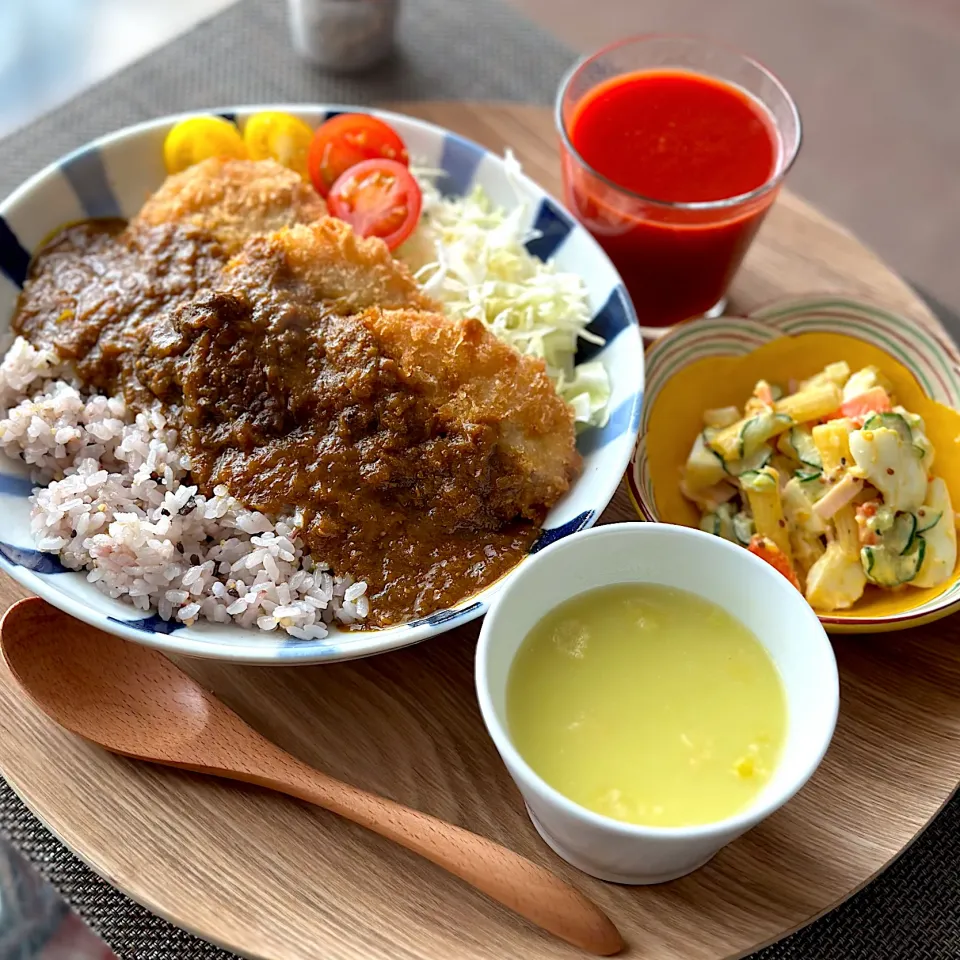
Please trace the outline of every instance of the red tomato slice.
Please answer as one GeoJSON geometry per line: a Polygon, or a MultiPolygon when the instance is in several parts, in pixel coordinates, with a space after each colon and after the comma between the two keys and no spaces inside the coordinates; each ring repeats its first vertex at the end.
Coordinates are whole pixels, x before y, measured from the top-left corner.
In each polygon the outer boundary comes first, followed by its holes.
{"type": "Polygon", "coordinates": [[[308,151],[307,165],[311,180],[317,192],[326,197],[335,181],[350,167],[366,160],[384,158],[407,166],[409,159],[404,142],[389,125],[374,117],[362,114],[342,114],[323,123],[315,132],[308,151]]]}
{"type": "Polygon", "coordinates": [[[419,186],[407,167],[396,161],[383,159],[365,161],[349,168],[332,186],[327,199],[330,214],[349,223],[358,234],[364,237],[381,237],[392,251],[411,234],[419,219],[422,203],[422,194],[419,186]]]}

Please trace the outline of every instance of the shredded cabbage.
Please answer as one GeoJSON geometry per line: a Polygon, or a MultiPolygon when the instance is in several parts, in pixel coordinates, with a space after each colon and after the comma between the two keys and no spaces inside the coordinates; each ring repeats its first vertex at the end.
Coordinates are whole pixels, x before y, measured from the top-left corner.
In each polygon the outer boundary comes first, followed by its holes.
{"type": "MultiPolygon", "coordinates": [[[[508,212],[495,206],[480,186],[463,198],[444,198],[434,184],[444,172],[413,168],[424,197],[422,217],[413,235],[396,253],[409,264],[425,290],[441,302],[450,316],[479,319],[490,331],[523,353],[544,359],[546,371],[562,397],[573,407],[577,427],[606,424],[611,386],[604,365],[596,361],[573,365],[579,339],[602,345],[603,339],[585,329],[591,319],[584,284],[579,275],[558,271],[552,262],[544,263],[527,251],[523,244],[537,235],[521,227],[526,213],[517,190],[517,206],[508,212]]],[[[509,151],[505,160],[511,177],[521,168],[509,151]]]]}

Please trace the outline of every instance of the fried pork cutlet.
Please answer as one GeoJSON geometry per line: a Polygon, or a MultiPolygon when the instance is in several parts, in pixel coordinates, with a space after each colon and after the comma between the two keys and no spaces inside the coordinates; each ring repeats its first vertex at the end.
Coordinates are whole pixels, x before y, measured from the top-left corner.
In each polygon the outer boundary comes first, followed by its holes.
{"type": "Polygon", "coordinates": [[[256,161],[233,159],[211,158],[168,177],[164,183],[146,202],[131,225],[173,223],[198,227],[215,237],[229,254],[238,250],[249,237],[300,223],[311,223],[326,214],[326,205],[313,188],[296,173],[272,160],[256,161]]]}
{"type": "MultiPolygon", "coordinates": [[[[358,489],[373,490],[430,514],[452,528],[491,529],[515,519],[536,519],[564,493],[579,469],[572,412],[557,394],[540,361],[521,355],[474,320],[459,321],[421,308],[432,305],[381,241],[359,239],[340,221],[326,220],[252,239],[225,269],[221,290],[172,313],[152,335],[136,373],[165,403],[183,407],[187,435],[201,426],[192,451],[197,477],[211,486],[223,482],[249,503],[273,511],[283,508],[290,485],[281,478],[301,450],[316,445],[315,453],[299,472],[323,471],[327,453],[333,451],[336,472],[348,458],[356,469],[358,489]],[[347,452],[328,442],[332,436],[352,440],[347,452]],[[257,459],[257,469],[249,471],[246,457],[257,459]],[[276,456],[286,442],[292,450],[276,456]]],[[[322,482],[312,492],[318,506],[327,499],[322,482]]]]}
{"type": "MultiPolygon", "coordinates": [[[[432,406],[431,415],[450,432],[462,427],[494,429],[497,433],[495,454],[502,469],[494,489],[484,491],[473,512],[460,501],[451,502],[448,523],[477,523],[477,515],[496,516],[498,523],[517,517],[535,519],[564,493],[579,469],[572,414],[547,377],[542,362],[524,356],[488,332],[478,320],[455,321],[430,310],[436,308],[380,240],[361,239],[343,222],[329,217],[310,226],[298,226],[251,240],[225,270],[225,288],[237,292],[261,312],[266,306],[288,316],[312,304],[343,314],[365,311],[358,319],[375,339],[378,353],[394,362],[405,385],[432,406]],[[408,305],[417,309],[391,309],[408,305]]],[[[443,477],[431,485],[424,476],[410,489],[418,506],[436,511],[446,481],[443,477]]]]}
{"type": "Polygon", "coordinates": [[[580,468],[571,410],[556,393],[540,362],[520,355],[477,322],[445,318],[380,239],[359,239],[348,225],[322,215],[322,203],[293,175],[252,176],[277,165],[209,161],[168,180],[130,225],[100,224],[65,231],[35,263],[14,327],[73,360],[82,381],[110,393],[121,390],[134,411],[159,403],[180,431],[179,444],[190,457],[193,478],[206,494],[220,483],[251,509],[299,516],[302,537],[312,556],[367,583],[374,626],[395,623],[453,605],[510,570],[536,540],[545,512],[563,495],[580,468]]]}
{"type": "Polygon", "coordinates": [[[270,513],[301,512],[304,538],[313,555],[368,583],[376,622],[383,624],[430,612],[459,600],[496,579],[516,563],[536,537],[545,512],[561,497],[579,470],[571,409],[556,394],[541,364],[496,339],[478,321],[458,321],[414,307],[383,309],[368,304],[423,299],[398,265],[369,241],[355,241],[342,228],[318,224],[251,240],[225,271],[224,286],[172,311],[166,333],[157,332],[137,366],[137,376],[176,417],[195,480],[205,492],[222,483],[246,505],[270,513]],[[316,256],[320,248],[339,250],[337,255],[316,256]]]}
{"type": "Polygon", "coordinates": [[[223,483],[242,501],[272,514],[303,505],[318,511],[323,528],[341,535],[354,521],[363,522],[372,501],[435,521],[443,531],[494,531],[516,520],[537,521],[567,490],[579,470],[572,413],[556,392],[539,361],[521,355],[489,334],[477,320],[457,321],[426,312],[372,310],[356,316],[319,315],[296,303],[279,310],[275,298],[266,310],[236,288],[202,296],[173,314],[173,338],[153,341],[138,366],[138,374],[168,406],[181,411],[182,438],[191,457],[194,476],[206,490],[223,483]]]}
{"type": "Polygon", "coordinates": [[[386,308],[413,307],[432,310],[437,306],[420,288],[405,265],[393,258],[385,243],[377,238],[361,238],[343,221],[326,216],[311,225],[298,225],[263,236],[252,238],[226,268],[224,287],[256,287],[258,299],[275,296],[281,300],[295,299],[299,304],[316,303],[342,314],[355,313],[374,306],[386,308]],[[291,298],[291,284],[296,291],[291,298]]]}
{"type": "Polygon", "coordinates": [[[581,459],[575,448],[575,434],[572,410],[558,395],[540,360],[522,355],[489,332],[476,320],[454,321],[440,314],[405,310],[371,310],[358,318],[377,340],[381,352],[395,361],[406,384],[435,406],[440,430],[453,432],[483,425],[496,430],[495,456],[500,469],[488,494],[487,508],[505,518],[515,515],[536,520],[565,493],[580,470],[581,459]]]}

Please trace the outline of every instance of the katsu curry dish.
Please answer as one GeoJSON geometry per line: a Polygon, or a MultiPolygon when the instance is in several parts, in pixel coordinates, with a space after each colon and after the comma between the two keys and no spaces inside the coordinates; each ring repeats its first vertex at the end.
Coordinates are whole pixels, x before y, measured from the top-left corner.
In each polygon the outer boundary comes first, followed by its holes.
{"type": "MultiPolygon", "coordinates": [[[[336,196],[322,197],[309,178],[274,161],[217,156],[173,172],[131,220],[92,220],[65,226],[36,253],[11,324],[17,337],[0,368],[0,450],[26,462],[34,473],[33,529],[38,549],[56,554],[67,568],[82,569],[100,589],[169,620],[234,622],[303,639],[323,637],[330,623],[367,628],[404,623],[458,603],[510,571],[536,541],[544,516],[577,479],[582,463],[576,449],[577,404],[570,398],[575,334],[565,381],[538,356],[493,333],[483,317],[458,315],[444,303],[433,263],[418,273],[391,250],[417,229],[420,249],[441,246],[444,200],[426,183],[424,211],[397,242],[395,224],[407,212],[395,196],[372,230],[368,219],[331,216],[336,196]]],[[[355,210],[369,211],[385,173],[353,183],[355,210]]],[[[575,306],[586,320],[585,292],[575,306]]]]}

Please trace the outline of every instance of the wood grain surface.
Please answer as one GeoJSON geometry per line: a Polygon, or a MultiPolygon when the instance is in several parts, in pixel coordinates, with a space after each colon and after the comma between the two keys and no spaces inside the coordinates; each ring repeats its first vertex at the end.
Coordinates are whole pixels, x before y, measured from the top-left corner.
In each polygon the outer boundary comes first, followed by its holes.
{"type": "Polygon", "coordinates": [[[9,608],[0,623],[3,661],[23,692],[61,727],[119,756],[268,788],[328,810],[385,838],[439,866],[530,921],[570,943],[601,956],[617,954],[625,946],[616,928],[595,904],[552,871],[483,836],[335,778],[303,762],[265,738],[160,651],[128,641],[76,620],[38,597],[28,597],[9,608]]]}
{"type": "MultiPolygon", "coordinates": [[[[197,660],[180,664],[263,734],[310,764],[348,781],[481,833],[561,873],[605,909],[628,941],[628,956],[675,960],[713,960],[740,956],[801,926],[857,890],[903,850],[949,798],[960,777],[960,619],[953,617],[916,630],[881,636],[847,636],[834,638],[841,677],[841,712],[835,740],[818,774],[790,804],[691,876],[655,888],[625,888],[594,881],[567,867],[540,842],[482,724],[473,689],[474,624],[404,651],[351,663],[299,668],[240,667],[197,660]]],[[[0,770],[47,826],[99,873],[157,913],[240,954],[273,960],[465,960],[583,956],[576,950],[547,936],[428,863],[332,815],[265,792],[109,756],[57,727],[17,693],[4,669],[0,669],[0,770]]],[[[772,212],[734,287],[733,307],[744,311],[782,297],[823,291],[859,295],[937,328],[936,320],[903,282],[854,238],[796,198],[785,194],[772,212]]],[[[534,179],[557,192],[555,140],[548,111],[530,107],[439,103],[407,105],[406,111],[440,123],[498,150],[509,143],[534,179]]],[[[635,519],[622,486],[602,522],[635,519]]],[[[0,584],[0,609],[24,593],[5,578],[0,584]]]]}

